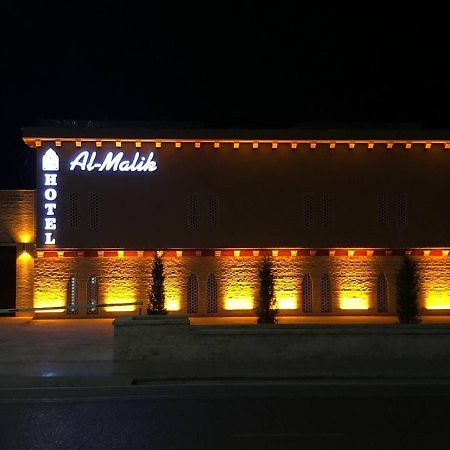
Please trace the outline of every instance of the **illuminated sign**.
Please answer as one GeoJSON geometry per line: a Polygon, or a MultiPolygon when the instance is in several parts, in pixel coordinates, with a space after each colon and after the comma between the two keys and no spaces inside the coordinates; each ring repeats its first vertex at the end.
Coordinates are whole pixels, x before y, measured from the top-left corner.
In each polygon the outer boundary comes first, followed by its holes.
{"type": "Polygon", "coordinates": [[[44,193],[44,207],[45,211],[44,226],[45,245],[54,245],[56,242],[55,235],[57,228],[57,220],[55,216],[55,211],[57,207],[56,201],[58,196],[57,189],[57,179],[59,168],[59,157],[53,149],[49,148],[43,156],[42,161],[42,169],[44,172],[44,184],[45,188],[44,193]]]}
{"type": "Polygon", "coordinates": [[[97,160],[97,152],[81,151],[70,163],[70,170],[91,171],[95,170],[100,172],[104,171],[137,172],[152,172],[157,170],[157,165],[153,158],[154,155],[152,151],[147,156],[143,156],[137,151],[132,159],[123,159],[124,155],[123,151],[115,154],[112,152],[108,152],[104,158],[100,160],[97,160]]]}

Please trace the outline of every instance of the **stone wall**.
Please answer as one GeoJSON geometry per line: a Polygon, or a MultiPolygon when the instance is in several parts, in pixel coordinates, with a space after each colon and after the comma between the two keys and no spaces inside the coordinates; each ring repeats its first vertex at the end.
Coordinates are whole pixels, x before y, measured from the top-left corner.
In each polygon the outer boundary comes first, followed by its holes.
{"type": "MultiPolygon", "coordinates": [[[[35,235],[35,191],[31,190],[0,190],[0,227],[1,245],[17,245],[16,273],[16,308],[31,308],[33,304],[34,249],[35,235]],[[25,244],[24,248],[19,244],[25,244]]],[[[30,315],[33,313],[27,312],[25,313],[18,313],[15,315],[30,315]]]]}
{"type": "MultiPolygon", "coordinates": [[[[388,283],[388,314],[395,314],[395,280],[402,258],[397,256],[374,256],[370,257],[346,256],[309,256],[283,257],[273,257],[276,282],[275,292],[282,315],[301,314],[301,279],[307,272],[311,275],[313,287],[313,314],[321,314],[321,281],[324,274],[329,274],[331,282],[332,315],[377,314],[377,279],[380,273],[385,273],[388,283]],[[367,305],[367,309],[344,309],[343,301],[350,298],[363,305],[367,305]]],[[[61,257],[40,257],[35,259],[35,307],[44,307],[65,305],[68,278],[73,274],[78,280],[78,304],[86,304],[87,281],[92,274],[98,277],[99,303],[114,303],[134,301],[147,301],[150,286],[152,258],[139,256],[123,257],[61,257]]],[[[166,277],[166,298],[168,310],[186,312],[187,306],[187,283],[190,273],[197,276],[199,288],[199,314],[207,314],[207,282],[209,274],[215,274],[218,288],[218,315],[253,315],[252,306],[258,291],[257,268],[262,258],[249,256],[239,257],[185,256],[164,258],[166,277]]],[[[421,279],[420,305],[425,308],[432,299],[439,299],[443,307],[450,308],[450,257],[414,257],[419,263],[421,279]]],[[[100,313],[105,314],[127,311],[131,312],[136,308],[110,307],[100,313]]],[[[447,313],[442,310],[425,310],[426,313],[447,313]]]]}
{"type": "Polygon", "coordinates": [[[450,375],[450,327],[443,325],[269,325],[227,326],[191,326],[186,316],[144,316],[140,317],[122,317],[114,320],[114,353],[115,371],[138,377],[173,378],[218,377],[284,378],[289,377],[403,377],[412,378],[446,377],[450,375]]]}

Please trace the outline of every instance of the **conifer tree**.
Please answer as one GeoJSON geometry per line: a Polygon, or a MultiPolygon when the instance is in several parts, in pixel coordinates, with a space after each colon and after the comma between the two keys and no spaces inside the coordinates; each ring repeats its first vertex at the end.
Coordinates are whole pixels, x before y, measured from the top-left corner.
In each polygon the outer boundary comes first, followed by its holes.
{"type": "Polygon", "coordinates": [[[276,317],[278,313],[278,309],[275,308],[276,302],[274,291],[274,277],[272,263],[269,257],[264,257],[259,268],[259,290],[257,302],[256,314],[258,318],[257,322],[260,324],[273,324],[277,322],[276,317]]]}
{"type": "Polygon", "coordinates": [[[149,297],[149,301],[148,314],[164,314],[168,311],[165,310],[165,293],[164,282],[165,278],[163,261],[161,257],[157,255],[153,261],[151,272],[152,280],[151,288],[149,297]]]}
{"type": "Polygon", "coordinates": [[[397,277],[397,314],[399,322],[403,324],[420,323],[421,319],[419,315],[418,295],[419,291],[419,279],[417,263],[407,256],[405,255],[397,277]]]}

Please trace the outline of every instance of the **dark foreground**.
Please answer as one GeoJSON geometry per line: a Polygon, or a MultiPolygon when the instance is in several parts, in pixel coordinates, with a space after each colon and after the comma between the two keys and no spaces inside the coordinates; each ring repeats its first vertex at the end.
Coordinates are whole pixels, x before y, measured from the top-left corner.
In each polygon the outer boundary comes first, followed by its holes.
{"type": "Polygon", "coordinates": [[[327,382],[297,383],[235,383],[157,384],[110,388],[54,388],[0,389],[0,449],[275,449],[382,449],[419,448],[448,448],[450,440],[450,382],[435,382],[429,385],[411,381],[390,383],[327,382]]]}

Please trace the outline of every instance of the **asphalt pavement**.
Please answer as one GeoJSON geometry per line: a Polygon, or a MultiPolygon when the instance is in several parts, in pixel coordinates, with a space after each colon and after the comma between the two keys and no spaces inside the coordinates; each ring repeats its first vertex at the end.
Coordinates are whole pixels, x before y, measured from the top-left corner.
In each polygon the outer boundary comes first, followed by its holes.
{"type": "Polygon", "coordinates": [[[132,386],[0,389],[0,421],[2,428],[0,443],[2,449],[183,449],[356,449],[447,448],[450,435],[448,420],[450,409],[450,381],[438,380],[431,384],[413,380],[373,382],[319,380],[307,382],[236,382],[148,383],[143,380],[132,386]]]}

